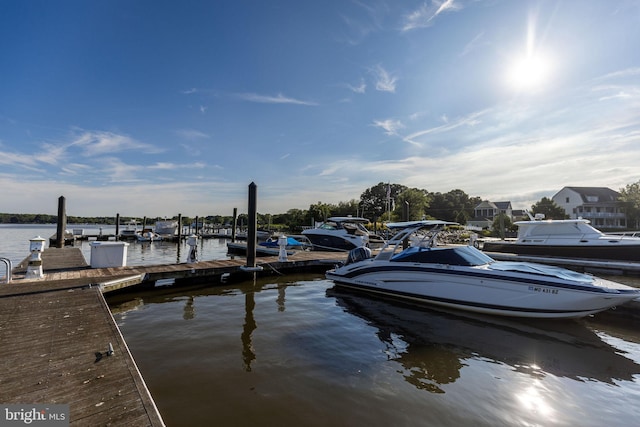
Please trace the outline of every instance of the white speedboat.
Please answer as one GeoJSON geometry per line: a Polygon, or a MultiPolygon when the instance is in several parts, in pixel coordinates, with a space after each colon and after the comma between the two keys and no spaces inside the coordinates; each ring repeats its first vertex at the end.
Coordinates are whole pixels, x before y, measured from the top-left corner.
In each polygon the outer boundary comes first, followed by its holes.
{"type": "Polygon", "coordinates": [[[162,240],[162,236],[154,232],[150,229],[145,229],[135,234],[138,242],[147,242],[160,241],[162,240]]]}
{"type": "Polygon", "coordinates": [[[135,220],[131,220],[127,222],[124,229],[120,231],[120,239],[136,239],[138,234],[140,233],[140,227],[139,229],[140,223],[135,220]]]}
{"type": "Polygon", "coordinates": [[[335,251],[348,251],[352,249],[364,246],[369,246],[371,242],[371,235],[364,225],[370,221],[366,218],[346,216],[348,217],[330,217],[315,228],[305,230],[301,233],[309,239],[314,249],[318,250],[335,251]]]}
{"type": "Polygon", "coordinates": [[[177,233],[178,225],[178,221],[174,220],[164,220],[160,221],[156,221],[154,229],[155,233],[162,235],[172,236],[177,233]]]}
{"type": "Polygon", "coordinates": [[[640,289],[562,268],[523,262],[506,262],[496,261],[472,246],[436,246],[437,233],[451,223],[442,221],[415,221],[386,225],[391,229],[400,230],[373,259],[369,256],[370,252],[367,248],[358,248],[350,252],[347,264],[326,272],[326,276],[338,285],[383,295],[408,299],[446,307],[488,314],[523,317],[550,318],[574,318],[586,316],[627,302],[640,297],[640,289]]]}
{"type": "Polygon", "coordinates": [[[526,221],[517,221],[518,231],[517,239],[512,241],[496,240],[483,242],[482,250],[490,252],[510,253],[524,255],[550,256],[568,258],[626,261],[640,261],[640,237],[636,237],[613,234],[606,234],[591,226],[589,221],[585,219],[549,220],[543,220],[539,217],[526,221]]]}

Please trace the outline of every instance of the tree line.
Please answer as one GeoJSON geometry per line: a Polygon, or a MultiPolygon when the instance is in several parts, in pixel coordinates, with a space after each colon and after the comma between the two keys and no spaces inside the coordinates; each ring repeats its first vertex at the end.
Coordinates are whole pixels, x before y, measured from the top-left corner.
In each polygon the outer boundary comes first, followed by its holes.
{"type": "MultiPolygon", "coordinates": [[[[291,209],[284,213],[276,214],[259,214],[257,219],[259,227],[290,232],[298,232],[332,216],[357,216],[364,217],[375,223],[404,220],[437,219],[465,224],[474,217],[474,208],[484,200],[478,196],[470,196],[460,189],[455,189],[446,193],[430,192],[424,189],[410,188],[401,184],[380,182],[362,192],[359,198],[332,204],[319,201],[310,205],[308,209],[291,209]]],[[[640,180],[619,190],[620,195],[619,202],[627,216],[629,228],[640,228],[640,180]]],[[[57,222],[57,216],[42,214],[18,214],[0,213],[0,223],[9,224],[45,224],[57,222]]],[[[544,197],[529,208],[532,214],[543,213],[547,219],[563,219],[567,217],[563,209],[554,203],[551,198],[544,197]]],[[[116,217],[85,217],[67,216],[67,223],[115,225],[116,217]]],[[[230,225],[233,216],[211,215],[200,217],[210,224],[230,225]]],[[[247,214],[240,214],[237,219],[239,226],[248,224],[247,214]]],[[[183,224],[190,224],[196,218],[183,216],[183,224]]],[[[147,218],[148,225],[165,218],[147,218]]],[[[121,223],[140,218],[120,217],[121,223]]],[[[501,218],[501,226],[511,227],[510,222],[503,224],[505,219],[501,218]]]]}

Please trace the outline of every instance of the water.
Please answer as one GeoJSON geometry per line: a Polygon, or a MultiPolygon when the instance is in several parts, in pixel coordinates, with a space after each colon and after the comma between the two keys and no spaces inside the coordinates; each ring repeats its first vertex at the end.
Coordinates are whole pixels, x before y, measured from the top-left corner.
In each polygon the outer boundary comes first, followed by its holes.
{"type": "Polygon", "coordinates": [[[333,283],[315,275],[262,279],[237,285],[165,290],[108,298],[114,314],[167,425],[206,426],[210,425],[399,426],[435,425],[442,426],[598,426],[635,425],[640,413],[640,335],[636,325],[612,326],[594,319],[583,321],[521,321],[432,310],[368,297],[335,289],[333,283]]]}
{"type": "MultiPolygon", "coordinates": [[[[574,321],[523,321],[442,311],[393,302],[342,291],[319,275],[288,275],[235,284],[181,288],[163,287],[149,292],[107,296],[111,309],[163,417],[168,426],[270,426],[293,425],[316,426],[469,426],[617,426],[636,425],[640,410],[640,331],[636,323],[613,321],[615,313],[574,321]]],[[[173,262],[177,249],[139,248],[129,251],[129,263],[167,258],[161,262],[173,262]]],[[[224,242],[203,241],[205,259],[225,258],[224,242]]],[[[7,256],[7,237],[16,233],[0,227],[0,256],[7,256]]],[[[639,286],[638,278],[618,277],[622,281],[639,286]]],[[[26,257],[29,234],[17,260],[26,257]]]]}
{"type": "MultiPolygon", "coordinates": [[[[49,237],[56,233],[56,224],[35,225],[31,224],[19,225],[0,224],[0,256],[11,260],[14,266],[29,256],[29,239],[38,236],[45,238],[47,248],[49,245],[49,237]]],[[[139,242],[130,240],[127,250],[127,265],[144,265],[185,262],[188,254],[189,248],[185,241],[178,243],[160,241],[154,242],[139,242]]],[[[198,248],[199,260],[227,259],[227,239],[201,239],[198,248]]],[[[99,225],[77,225],[69,224],[67,229],[80,228],[84,229],[85,234],[98,234],[101,229],[104,235],[115,234],[115,226],[99,225]]],[[[91,259],[91,242],[84,240],[75,242],[75,248],[79,246],[88,264],[91,259]]],[[[0,271],[1,278],[4,271],[0,271]]]]}

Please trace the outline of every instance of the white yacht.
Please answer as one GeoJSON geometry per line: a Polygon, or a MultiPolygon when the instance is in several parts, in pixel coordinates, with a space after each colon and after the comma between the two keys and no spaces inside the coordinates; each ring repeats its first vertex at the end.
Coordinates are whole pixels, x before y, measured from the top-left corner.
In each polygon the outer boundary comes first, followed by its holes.
{"type": "Polygon", "coordinates": [[[544,216],[538,215],[528,221],[517,221],[518,233],[516,240],[494,240],[484,242],[482,249],[487,252],[497,252],[527,255],[550,256],[569,258],[627,261],[640,261],[640,237],[604,233],[591,226],[589,221],[583,218],[560,220],[543,220],[544,216]]]}

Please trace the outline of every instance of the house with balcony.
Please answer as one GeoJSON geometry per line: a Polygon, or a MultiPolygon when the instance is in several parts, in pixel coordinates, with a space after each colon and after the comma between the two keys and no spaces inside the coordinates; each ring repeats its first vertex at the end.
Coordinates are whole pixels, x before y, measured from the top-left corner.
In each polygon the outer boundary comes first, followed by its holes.
{"type": "Polygon", "coordinates": [[[606,187],[576,187],[570,186],[562,189],[551,198],[555,204],[563,208],[568,216],[573,219],[582,218],[589,220],[594,227],[607,230],[618,229],[623,229],[627,227],[626,216],[618,200],[620,195],[619,193],[606,187]]]}
{"type": "Polygon", "coordinates": [[[497,202],[483,201],[474,208],[474,217],[466,223],[469,226],[485,229],[491,228],[495,219],[500,213],[504,214],[512,220],[513,220],[513,209],[510,201],[502,202],[497,202]]]}

